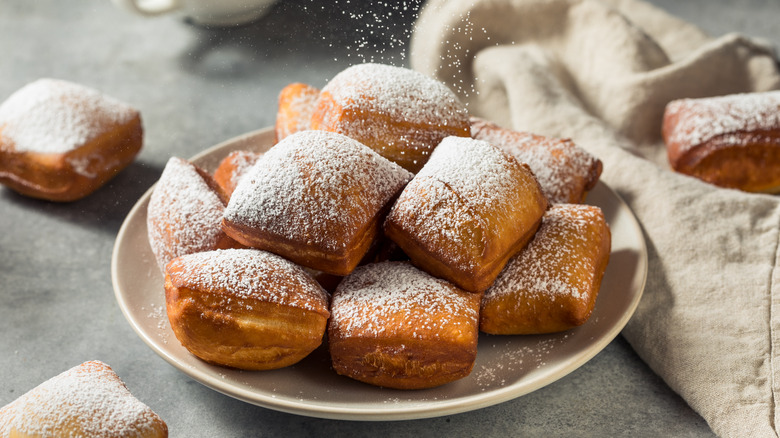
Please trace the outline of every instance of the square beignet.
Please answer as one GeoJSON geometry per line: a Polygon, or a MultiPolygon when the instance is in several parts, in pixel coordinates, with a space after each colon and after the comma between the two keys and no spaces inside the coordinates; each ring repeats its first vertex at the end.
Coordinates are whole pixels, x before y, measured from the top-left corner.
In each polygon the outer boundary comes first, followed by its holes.
{"type": "Polygon", "coordinates": [[[481,295],[466,292],[447,282],[427,274],[407,262],[383,262],[360,266],[338,286],[331,300],[331,318],[328,328],[328,342],[334,370],[339,374],[373,385],[399,389],[417,389],[435,387],[467,376],[472,370],[477,352],[479,300],[481,295]]]}
{"type": "Polygon", "coordinates": [[[228,235],[245,245],[270,251],[309,268],[336,275],[345,275],[351,272],[370,248],[378,234],[389,205],[412,177],[411,173],[381,156],[357,141],[340,134],[323,131],[302,131],[289,136],[267,151],[241,180],[232,195],[223,216],[223,228],[228,235]]]}
{"type": "Polygon", "coordinates": [[[676,100],[667,104],[664,115],[662,131],[671,168],[680,173],[692,176],[714,185],[751,192],[780,193],[780,91],[748,93],[706,98],[676,100]]]}
{"type": "Polygon", "coordinates": [[[154,187],[147,209],[147,232],[149,243],[162,273],[169,261],[181,255],[217,249],[237,248],[242,246],[222,232],[221,223],[222,216],[225,206],[225,195],[210,175],[198,166],[181,158],[170,157],[158,181],[154,187]]]}
{"type": "Polygon", "coordinates": [[[8,438],[25,437],[99,437],[168,438],[168,425],[150,408],[131,394],[123,381],[109,365],[99,361],[88,361],[65,371],[47,380],[0,409],[0,437],[8,438]]]}
{"type": "Polygon", "coordinates": [[[548,205],[538,183],[529,168],[498,148],[486,142],[463,137],[448,137],[435,149],[428,162],[406,187],[390,211],[384,225],[385,234],[407,253],[413,263],[427,272],[450,281],[461,288],[473,292],[482,292],[491,285],[509,258],[524,246],[534,234],[548,205]]]}
{"type": "Polygon", "coordinates": [[[492,122],[471,117],[471,132],[473,138],[486,141],[497,146],[515,157],[519,162],[527,164],[537,179],[545,196],[550,203],[582,203],[588,192],[594,188],[603,170],[601,161],[568,139],[552,138],[530,133],[505,129],[492,122]]]}
{"type": "Polygon", "coordinates": [[[268,370],[292,365],[305,357],[320,345],[323,339],[329,317],[327,292],[300,267],[274,254],[254,249],[228,249],[189,254],[172,260],[165,269],[165,286],[167,313],[174,333],[183,346],[194,355],[207,362],[247,370],[268,370]]]}
{"type": "Polygon", "coordinates": [[[493,285],[485,292],[481,305],[480,328],[483,332],[493,334],[537,334],[559,332],[581,325],[587,321],[592,313],[611,251],[611,234],[601,209],[595,206],[580,204],[555,204],[547,211],[540,227],[533,239],[526,247],[510,260],[493,285]]]}
{"type": "Polygon", "coordinates": [[[95,191],[131,163],[142,147],[143,139],[143,128],[139,111],[130,105],[82,85],[56,79],[39,79],[19,89],[0,105],[0,183],[23,195],[52,201],[65,202],[81,199],[95,191]]]}
{"type": "Polygon", "coordinates": [[[311,115],[311,129],[323,130],[341,133],[357,140],[411,172],[417,172],[426,162],[430,154],[443,138],[450,136],[470,137],[468,109],[449,88],[441,82],[411,69],[381,64],[366,63],[352,66],[335,75],[321,91],[311,115]]]}

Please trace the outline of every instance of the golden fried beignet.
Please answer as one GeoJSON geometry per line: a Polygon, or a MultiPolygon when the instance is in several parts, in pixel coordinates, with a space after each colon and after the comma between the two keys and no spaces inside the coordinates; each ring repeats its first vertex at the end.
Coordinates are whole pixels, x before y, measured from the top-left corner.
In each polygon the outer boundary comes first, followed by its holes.
{"type": "Polygon", "coordinates": [[[211,176],[197,166],[183,159],[172,157],[167,163],[160,178],[155,186],[147,208],[147,230],[149,243],[162,272],[169,261],[181,255],[210,250],[242,247],[221,230],[221,220],[225,206],[224,195],[211,176]]]}
{"type": "Polygon", "coordinates": [[[320,93],[319,89],[303,83],[292,83],[283,88],[278,99],[278,107],[275,128],[276,142],[280,141],[286,137],[296,132],[310,129],[312,112],[316,101],[320,93]]]}
{"type": "Polygon", "coordinates": [[[133,396],[119,377],[107,364],[97,361],[89,361],[68,370],[40,384],[0,410],[0,437],[60,437],[163,438],[168,436],[167,424],[146,405],[133,396]]]}
{"type": "Polygon", "coordinates": [[[481,295],[466,292],[443,280],[434,277],[405,262],[383,262],[359,267],[339,285],[332,298],[331,307],[332,316],[328,326],[328,342],[334,370],[338,373],[369,384],[398,389],[417,389],[438,386],[467,376],[472,371],[477,351],[479,302],[481,295]]]}
{"type": "Polygon", "coordinates": [[[311,128],[341,133],[357,140],[370,147],[378,153],[412,172],[416,172],[424,165],[433,149],[447,136],[470,137],[468,111],[454,93],[443,84],[418,72],[404,68],[377,64],[360,64],[348,68],[337,74],[322,90],[312,113],[311,128]]]}
{"type": "Polygon", "coordinates": [[[599,291],[602,278],[610,257],[611,237],[608,225],[600,208],[582,204],[555,204],[547,211],[540,227],[532,241],[510,260],[493,285],[486,291],[482,301],[480,323],[480,330],[492,334],[538,334],[564,331],[585,323],[590,317],[599,291]]]}
{"type": "Polygon", "coordinates": [[[329,315],[327,293],[302,268],[274,254],[254,249],[228,249],[189,254],[172,260],[166,268],[165,287],[168,318],[176,337],[187,350],[204,361],[220,365],[249,370],[268,370],[292,365],[305,357],[321,344],[329,315]]]}
{"type": "Polygon", "coordinates": [[[132,161],[140,150],[143,142],[143,130],[140,113],[133,107],[85,86],[56,79],[40,79],[21,88],[0,105],[0,183],[23,195],[46,200],[64,202],[78,200],[92,193],[112,178],[132,161]]]}
{"type": "Polygon", "coordinates": [[[215,171],[213,175],[214,180],[221,189],[224,194],[229,198],[237,185],[240,179],[256,162],[263,154],[255,152],[238,150],[231,153],[222,160],[215,171]]]}
{"type": "Polygon", "coordinates": [[[244,245],[273,252],[299,264],[320,271],[336,275],[347,275],[358,264],[370,248],[379,232],[389,205],[411,178],[410,173],[358,142],[340,134],[323,131],[302,131],[287,137],[268,151],[242,179],[234,192],[224,213],[223,228],[228,235],[244,245]]]}
{"type": "Polygon", "coordinates": [[[511,154],[519,161],[527,164],[537,179],[549,203],[582,203],[588,192],[594,188],[603,170],[601,161],[568,139],[559,139],[503,128],[494,123],[479,118],[471,118],[471,137],[489,142],[511,154]]]}
{"type": "Polygon", "coordinates": [[[460,287],[471,292],[482,292],[491,285],[508,260],[530,240],[537,228],[548,204],[537,182],[529,168],[498,148],[486,142],[469,138],[448,137],[435,149],[428,162],[406,187],[389,213],[384,225],[385,234],[407,254],[415,265],[434,275],[448,280],[460,287]]]}
{"type": "Polygon", "coordinates": [[[670,102],[666,107],[663,123],[663,137],[667,146],[667,154],[671,168],[678,172],[689,175],[718,186],[752,192],[780,193],[780,91],[769,92],[738,94],[718,97],[694,99],[683,99],[670,102]]]}

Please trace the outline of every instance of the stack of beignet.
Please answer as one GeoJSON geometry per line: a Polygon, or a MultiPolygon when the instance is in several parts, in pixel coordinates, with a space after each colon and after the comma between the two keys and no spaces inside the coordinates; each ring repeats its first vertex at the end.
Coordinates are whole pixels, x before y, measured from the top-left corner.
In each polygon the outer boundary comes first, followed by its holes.
{"type": "MultiPolygon", "coordinates": [[[[480,323],[486,333],[543,333],[569,329],[586,322],[593,308],[610,252],[609,228],[598,207],[578,205],[599,179],[601,162],[570,142],[507,130],[469,116],[445,86],[406,69],[371,64],[348,68],[322,89],[295,83],[281,92],[275,135],[279,140],[268,152],[239,151],[224,158],[214,173],[215,198],[229,199],[221,214],[220,231],[246,249],[214,249],[212,245],[172,259],[165,267],[168,315],[175,335],[186,348],[208,362],[245,369],[267,369],[290,365],[304,357],[326,337],[335,372],[377,386],[406,389],[428,388],[466,377],[474,367],[480,323]],[[524,162],[518,150],[536,148],[550,157],[533,162],[537,169],[524,162]],[[517,267],[522,259],[538,258],[541,246],[546,255],[533,273],[517,267]],[[519,277],[555,278],[528,292],[519,277]],[[545,188],[535,173],[558,174],[545,188]],[[560,289],[573,290],[562,300],[560,289]]],[[[177,226],[190,227],[185,219],[177,226]]]]}

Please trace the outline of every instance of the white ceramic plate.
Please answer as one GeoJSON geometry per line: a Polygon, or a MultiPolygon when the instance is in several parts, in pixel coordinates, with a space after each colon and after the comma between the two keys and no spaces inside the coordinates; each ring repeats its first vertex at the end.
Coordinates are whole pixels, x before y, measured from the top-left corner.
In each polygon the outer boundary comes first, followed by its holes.
{"type": "MultiPolygon", "coordinates": [[[[407,391],[378,388],[340,376],[331,370],[327,350],[322,347],[294,366],[274,371],[247,372],[214,366],[200,361],[180,345],[170,328],[165,309],[163,280],[147,240],[146,212],[151,190],[144,194],[128,215],[118,234],[113,253],[112,276],[117,301],[125,316],[142,340],[169,363],[199,382],[218,391],[246,402],[281,411],[314,417],[356,420],[397,420],[433,417],[479,409],[521,396],[558,380],[591,359],[618,335],[633,313],[642,295],[647,271],[647,253],[641,229],[630,210],[616,194],[602,182],[589,195],[587,202],[603,208],[612,233],[612,252],[593,314],[587,323],[571,331],[552,335],[518,336],[500,336],[480,335],[477,358],[472,373],[463,379],[434,389],[407,391]]],[[[274,135],[272,129],[263,129],[226,141],[190,159],[211,172],[228,153],[238,149],[263,151],[272,146],[274,135]]]]}

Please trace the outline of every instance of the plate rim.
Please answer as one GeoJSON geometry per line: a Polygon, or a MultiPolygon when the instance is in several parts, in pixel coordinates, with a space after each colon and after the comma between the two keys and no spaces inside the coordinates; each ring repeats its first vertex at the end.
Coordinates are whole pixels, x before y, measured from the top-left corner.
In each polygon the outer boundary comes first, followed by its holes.
{"type": "MultiPolygon", "coordinates": [[[[317,418],[360,421],[393,421],[431,418],[471,411],[502,403],[530,393],[561,379],[582,366],[600,352],[619,335],[635,312],[644,293],[648,272],[648,257],[647,246],[643,231],[632,210],[616,192],[604,182],[599,181],[593,191],[600,189],[615,197],[628,214],[629,223],[636,233],[639,242],[637,266],[640,277],[632,280],[638,284],[635,296],[626,310],[611,328],[585,352],[566,364],[562,369],[542,379],[538,379],[531,384],[521,385],[521,389],[516,388],[517,383],[471,395],[465,400],[458,398],[447,400],[438,400],[423,409],[416,405],[400,407],[395,406],[391,409],[370,407],[364,408],[346,408],[335,405],[329,406],[323,403],[304,403],[279,398],[233,386],[229,387],[214,376],[199,368],[190,366],[178,360],[169,352],[159,347],[131,313],[120,286],[120,269],[118,262],[122,243],[134,218],[142,208],[146,208],[156,183],[149,187],[128,212],[117,234],[112,251],[111,274],[115,298],[124,317],[141,340],[158,355],[181,372],[213,390],[244,402],[282,412],[317,418]]],[[[240,145],[247,144],[256,139],[271,135],[274,127],[266,127],[239,135],[221,142],[192,156],[188,161],[199,162],[218,153],[241,149],[240,145]]]]}

